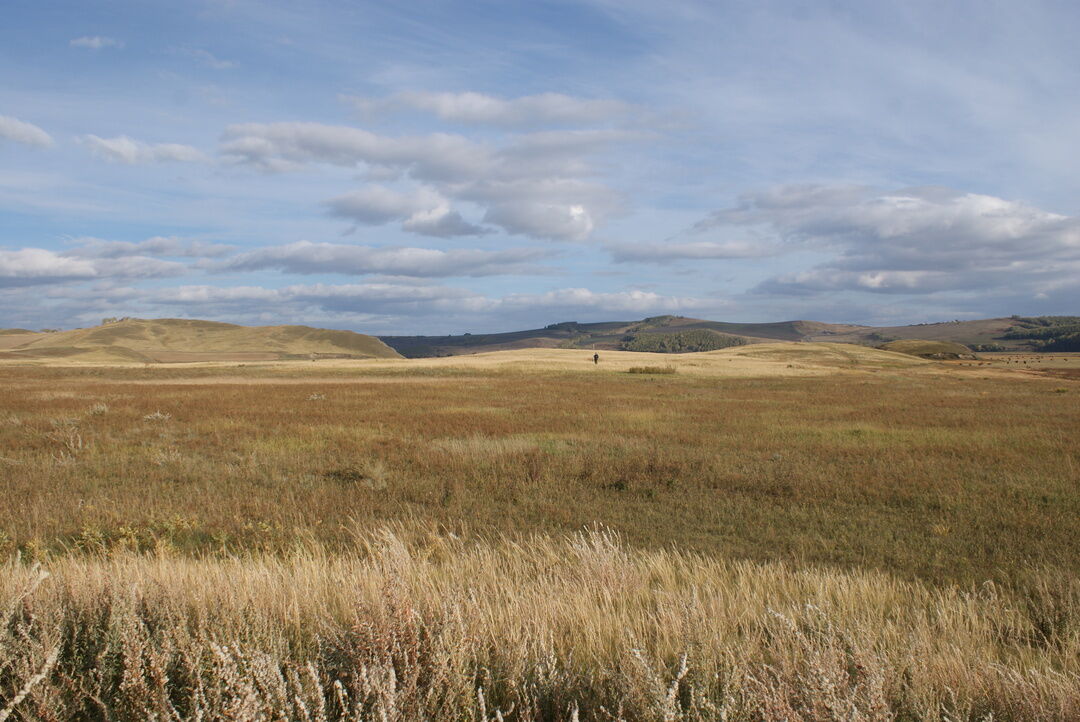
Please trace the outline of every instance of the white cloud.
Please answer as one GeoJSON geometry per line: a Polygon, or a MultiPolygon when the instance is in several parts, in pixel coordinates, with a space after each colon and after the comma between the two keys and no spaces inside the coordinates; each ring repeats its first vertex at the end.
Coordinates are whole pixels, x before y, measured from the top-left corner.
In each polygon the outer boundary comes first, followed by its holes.
{"type": "Polygon", "coordinates": [[[79,246],[64,252],[64,256],[91,258],[114,258],[141,255],[173,257],[204,258],[221,257],[235,248],[229,245],[180,238],[175,236],[156,236],[140,242],[112,241],[89,237],[72,239],[79,246]]]}
{"type": "Polygon", "coordinates": [[[421,187],[409,192],[399,192],[380,186],[373,185],[330,199],[326,203],[333,215],[353,220],[366,225],[379,225],[394,221],[402,222],[402,229],[424,235],[442,237],[483,235],[492,231],[465,221],[458,212],[451,210],[450,201],[430,188],[421,187]]]}
{"type": "Polygon", "coordinates": [[[485,214],[483,221],[500,226],[512,233],[561,240],[581,241],[586,239],[594,229],[595,223],[588,209],[583,204],[557,204],[529,201],[512,201],[491,206],[485,214]]]}
{"type": "Polygon", "coordinates": [[[35,248],[25,248],[20,250],[12,251],[0,250],[0,285],[23,285],[31,283],[47,283],[63,279],[83,279],[95,277],[97,271],[90,261],[67,258],[45,249],[35,248]]]}
{"type": "Polygon", "coordinates": [[[810,270],[779,275],[761,284],[759,291],[804,294],[826,291],[855,290],[882,293],[929,293],[966,289],[990,293],[1026,287],[1033,290],[1064,275],[1080,273],[1080,219],[1052,213],[1018,202],[944,188],[911,188],[882,193],[866,188],[843,186],[785,186],[743,197],[738,207],[715,213],[697,227],[703,229],[734,225],[762,227],[779,237],[788,249],[808,249],[834,254],[834,259],[810,270]]]}
{"type": "Polygon", "coordinates": [[[493,125],[503,127],[516,127],[558,124],[596,123],[629,115],[634,111],[633,106],[618,100],[579,98],[557,93],[546,93],[509,99],[502,99],[475,92],[438,92],[404,91],[379,99],[345,96],[361,113],[367,115],[409,109],[430,113],[445,121],[476,125],[493,125]]]}
{"type": "Polygon", "coordinates": [[[585,159],[612,143],[638,139],[644,136],[618,131],[556,131],[520,136],[499,148],[482,145],[455,134],[390,137],[355,128],[308,123],[241,124],[227,128],[220,151],[226,159],[267,171],[295,170],[313,162],[360,168],[380,176],[398,177],[421,185],[408,193],[373,187],[329,200],[332,212],[367,224],[401,220],[404,229],[434,235],[469,235],[482,232],[449,208],[452,201],[468,201],[483,208],[485,221],[500,226],[508,232],[555,240],[583,241],[620,203],[619,195],[606,186],[583,178],[594,173],[585,159]]]}
{"type": "Polygon", "coordinates": [[[13,251],[0,250],[0,287],[47,284],[103,278],[153,278],[179,275],[187,271],[183,264],[163,261],[142,256],[134,256],[117,259],[89,259],[68,257],[46,249],[36,248],[25,248],[13,251]]]}
{"type": "Polygon", "coordinates": [[[402,223],[402,229],[411,232],[423,235],[446,238],[458,236],[473,236],[484,235],[494,231],[490,229],[467,222],[457,211],[451,211],[447,205],[415,213],[402,223]]]}
{"type": "Polygon", "coordinates": [[[412,193],[402,193],[380,186],[369,186],[363,189],[351,192],[325,202],[334,214],[367,224],[377,225],[409,217],[416,212],[441,205],[446,202],[444,198],[435,192],[425,189],[420,189],[412,193]]]}
{"type": "Polygon", "coordinates": [[[150,144],[124,136],[106,139],[93,135],[81,136],[80,141],[85,145],[97,156],[113,162],[128,164],[137,164],[171,162],[207,162],[207,158],[202,152],[192,146],[170,143],[150,144]]]}
{"type": "Polygon", "coordinates": [[[27,145],[44,148],[54,146],[54,141],[48,133],[36,125],[8,116],[0,115],[0,138],[27,145]]]}
{"type": "Polygon", "coordinates": [[[380,274],[421,277],[482,276],[537,272],[533,262],[551,254],[538,249],[510,249],[494,251],[467,249],[442,250],[421,248],[384,248],[301,241],[295,243],[264,248],[238,255],[219,264],[216,270],[231,271],[245,271],[272,269],[301,274],[330,273],[363,275],[380,274]]]}
{"type": "Polygon", "coordinates": [[[78,38],[72,39],[69,43],[71,47],[75,47],[93,50],[100,50],[106,48],[123,48],[124,44],[120,41],[109,37],[101,36],[83,36],[78,38]]]}
{"type": "Polygon", "coordinates": [[[310,163],[321,163],[349,167],[365,164],[406,167],[412,177],[422,180],[454,179],[479,175],[486,171],[491,162],[490,155],[484,148],[460,136],[440,133],[421,136],[387,137],[357,128],[306,122],[284,122],[267,124],[252,123],[229,126],[224,133],[221,153],[229,160],[273,172],[292,169],[310,163]]]}

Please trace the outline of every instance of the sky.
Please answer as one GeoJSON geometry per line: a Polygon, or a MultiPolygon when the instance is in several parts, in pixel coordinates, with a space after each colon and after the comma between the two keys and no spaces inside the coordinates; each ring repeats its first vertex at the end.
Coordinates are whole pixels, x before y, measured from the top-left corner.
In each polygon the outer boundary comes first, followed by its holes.
{"type": "Polygon", "coordinates": [[[295,323],[388,335],[506,331],[565,321],[631,320],[663,313],[730,321],[812,320],[882,325],[1000,316],[1080,313],[1080,9],[1072,0],[801,1],[793,0],[531,0],[371,2],[352,0],[6,0],[0,8],[0,327],[74,328],[121,316],[207,319],[258,325],[295,323]]]}

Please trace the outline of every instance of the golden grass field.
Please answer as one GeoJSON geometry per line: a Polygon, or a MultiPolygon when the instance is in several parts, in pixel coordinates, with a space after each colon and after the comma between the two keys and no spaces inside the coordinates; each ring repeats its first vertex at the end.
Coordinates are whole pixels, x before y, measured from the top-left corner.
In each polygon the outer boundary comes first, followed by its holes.
{"type": "Polygon", "coordinates": [[[0,364],[0,548],[8,560],[0,584],[0,721],[7,719],[845,719],[1080,719],[1080,393],[1077,357],[1062,354],[941,363],[841,344],[759,344],[671,357],[617,352],[542,349],[443,358],[163,365],[23,361],[0,364]],[[660,366],[675,373],[628,373],[660,366]]]}

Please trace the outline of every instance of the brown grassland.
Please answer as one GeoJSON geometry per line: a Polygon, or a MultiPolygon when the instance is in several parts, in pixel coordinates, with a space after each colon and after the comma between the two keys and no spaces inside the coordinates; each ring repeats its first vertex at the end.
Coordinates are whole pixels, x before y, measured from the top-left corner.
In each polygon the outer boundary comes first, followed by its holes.
{"type": "Polygon", "coordinates": [[[1026,369],[1003,362],[942,364],[842,345],[764,344],[664,359],[664,373],[627,373],[657,364],[653,355],[607,352],[595,367],[590,352],[549,349],[441,359],[165,366],[0,365],[0,599],[0,719],[419,719],[1080,720],[1080,387],[1068,372],[1072,357],[1026,369]]]}

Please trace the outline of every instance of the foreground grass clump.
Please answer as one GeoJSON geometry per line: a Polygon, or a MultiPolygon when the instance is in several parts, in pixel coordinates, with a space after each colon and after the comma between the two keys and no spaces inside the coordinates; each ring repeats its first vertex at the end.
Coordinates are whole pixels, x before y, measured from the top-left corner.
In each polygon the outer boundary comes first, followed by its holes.
{"type": "Polygon", "coordinates": [[[636,366],[628,368],[628,373],[635,374],[676,374],[676,367],[672,366],[636,366]]]}
{"type": "Polygon", "coordinates": [[[403,529],[370,533],[349,553],[328,554],[315,546],[287,555],[195,559],[169,555],[67,555],[41,567],[9,562],[0,579],[0,711],[32,719],[177,719],[836,720],[1073,720],[1080,717],[1080,586],[1044,578],[1039,593],[1020,598],[989,584],[974,592],[932,587],[876,572],[843,572],[721,560],[678,551],[637,551],[602,529],[558,540],[547,537],[472,543],[438,533],[403,529]]]}

